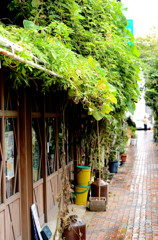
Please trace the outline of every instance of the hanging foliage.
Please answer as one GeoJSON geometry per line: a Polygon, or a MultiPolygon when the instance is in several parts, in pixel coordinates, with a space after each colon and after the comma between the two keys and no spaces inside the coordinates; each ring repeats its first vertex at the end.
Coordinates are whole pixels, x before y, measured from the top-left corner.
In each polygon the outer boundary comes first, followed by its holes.
{"type": "Polygon", "coordinates": [[[133,111],[135,101],[136,103],[139,91],[137,82],[139,79],[139,70],[137,57],[139,53],[134,45],[129,45],[128,42],[133,42],[133,35],[126,29],[127,21],[121,10],[121,4],[114,1],[100,0],[99,1],[91,0],[75,1],[71,0],[65,1],[62,0],[56,1],[33,0],[18,2],[14,0],[9,4],[9,10],[14,12],[15,18],[11,19],[17,24],[24,25],[20,28],[12,25],[7,27],[3,25],[0,26],[0,31],[3,36],[23,47],[23,51],[17,54],[27,60],[31,60],[30,52],[43,61],[48,69],[55,72],[62,77],[59,79],[35,70],[33,72],[31,67],[18,63],[13,60],[5,59],[5,64],[13,67],[16,74],[16,82],[22,84],[23,80],[29,85],[30,78],[43,79],[43,88],[49,88],[52,84],[57,83],[69,92],[70,97],[72,97],[76,103],[81,100],[84,106],[88,110],[89,114],[92,114],[97,121],[104,117],[108,117],[110,112],[115,112],[121,115],[127,110],[133,111]]]}

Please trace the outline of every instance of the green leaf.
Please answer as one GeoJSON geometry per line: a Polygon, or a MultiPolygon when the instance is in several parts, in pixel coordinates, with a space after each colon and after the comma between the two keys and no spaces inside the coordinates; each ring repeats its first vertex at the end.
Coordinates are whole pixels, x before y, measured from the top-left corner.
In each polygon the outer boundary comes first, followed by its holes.
{"type": "Polygon", "coordinates": [[[100,111],[99,111],[95,108],[92,114],[94,118],[98,121],[102,119],[105,115],[105,114],[100,111]]]}
{"type": "Polygon", "coordinates": [[[68,95],[71,97],[75,96],[74,95],[74,91],[71,89],[68,90],[68,95]]]}
{"type": "Polygon", "coordinates": [[[110,92],[111,92],[115,95],[116,95],[117,91],[115,87],[109,83],[107,83],[109,87],[110,92]]]}
{"type": "Polygon", "coordinates": [[[33,7],[38,8],[40,4],[40,0],[32,0],[32,4],[31,2],[32,6],[33,7]]]}
{"type": "Polygon", "coordinates": [[[140,55],[140,52],[139,51],[136,47],[135,45],[131,45],[130,47],[133,54],[134,55],[137,57],[141,56],[140,55]]]}
{"type": "Polygon", "coordinates": [[[108,87],[107,83],[104,82],[106,81],[100,80],[99,80],[97,84],[99,89],[102,90],[106,90],[108,87]]]}
{"type": "Polygon", "coordinates": [[[128,109],[131,114],[134,114],[135,109],[136,109],[135,103],[134,103],[130,101],[129,101],[128,105],[128,109]]]}
{"type": "Polygon", "coordinates": [[[104,102],[101,110],[102,113],[104,113],[108,114],[111,110],[111,109],[110,105],[109,105],[105,103],[104,102]]]}
{"type": "Polygon", "coordinates": [[[110,95],[109,100],[113,103],[117,104],[117,98],[116,98],[112,95],[110,95]]]}
{"type": "Polygon", "coordinates": [[[36,25],[31,21],[25,20],[23,20],[23,22],[24,28],[29,30],[32,29],[39,29],[40,27],[36,25]]]}

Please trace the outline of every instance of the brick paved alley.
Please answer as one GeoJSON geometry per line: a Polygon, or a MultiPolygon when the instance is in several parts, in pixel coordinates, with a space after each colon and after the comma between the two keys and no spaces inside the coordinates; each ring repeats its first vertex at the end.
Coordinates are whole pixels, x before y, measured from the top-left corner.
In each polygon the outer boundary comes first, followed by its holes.
{"type": "Polygon", "coordinates": [[[158,154],[153,139],[152,131],[145,132],[140,130],[138,133],[138,141],[137,146],[130,146],[129,149],[127,162],[119,169],[119,173],[114,176],[110,183],[110,194],[108,208],[106,212],[97,213],[88,212],[83,216],[87,224],[87,240],[120,239],[126,239],[154,240],[158,239],[158,154]]]}

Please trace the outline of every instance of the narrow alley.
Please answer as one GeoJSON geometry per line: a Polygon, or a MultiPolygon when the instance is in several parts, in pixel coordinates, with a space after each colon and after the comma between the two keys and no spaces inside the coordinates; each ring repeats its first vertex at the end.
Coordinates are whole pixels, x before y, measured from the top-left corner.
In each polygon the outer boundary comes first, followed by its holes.
{"type": "Polygon", "coordinates": [[[87,240],[91,239],[92,240],[114,239],[118,240],[125,239],[154,240],[158,239],[158,154],[157,149],[153,140],[153,132],[151,131],[143,132],[145,131],[140,131],[137,133],[138,137],[137,146],[130,146],[129,149],[127,162],[119,169],[119,173],[115,174],[110,183],[109,201],[107,211],[99,213],[86,212],[84,218],[87,223],[87,240]]]}

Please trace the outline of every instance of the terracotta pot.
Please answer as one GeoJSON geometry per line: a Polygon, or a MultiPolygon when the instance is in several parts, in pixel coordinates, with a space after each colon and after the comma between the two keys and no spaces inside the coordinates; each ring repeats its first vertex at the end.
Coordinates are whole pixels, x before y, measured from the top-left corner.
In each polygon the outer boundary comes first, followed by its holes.
{"type": "Polygon", "coordinates": [[[62,239],[69,240],[86,240],[86,226],[85,222],[76,215],[73,215],[69,217],[69,222],[70,222],[65,228],[62,235],[62,239]]]}
{"type": "Polygon", "coordinates": [[[126,162],[127,154],[121,154],[121,156],[122,162],[126,162]]]}

